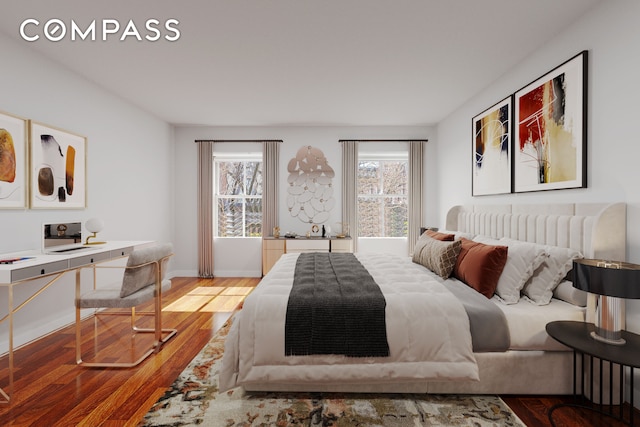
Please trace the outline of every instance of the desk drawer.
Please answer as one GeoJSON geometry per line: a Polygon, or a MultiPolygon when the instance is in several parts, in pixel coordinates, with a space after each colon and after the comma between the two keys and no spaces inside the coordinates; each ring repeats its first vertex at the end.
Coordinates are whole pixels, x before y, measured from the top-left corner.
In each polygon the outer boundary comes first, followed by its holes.
{"type": "Polygon", "coordinates": [[[110,254],[110,258],[113,259],[120,257],[128,256],[134,249],[133,245],[129,247],[121,248],[116,250],[112,250],[110,254]]]}
{"type": "Polygon", "coordinates": [[[63,271],[68,270],[69,262],[66,260],[62,260],[44,264],[16,269],[11,272],[11,278],[12,282],[35,278],[63,271]]]}
{"type": "Polygon", "coordinates": [[[70,259],[69,263],[69,267],[72,268],[93,264],[108,260],[110,259],[110,254],[109,250],[104,252],[98,253],[70,259]]]}

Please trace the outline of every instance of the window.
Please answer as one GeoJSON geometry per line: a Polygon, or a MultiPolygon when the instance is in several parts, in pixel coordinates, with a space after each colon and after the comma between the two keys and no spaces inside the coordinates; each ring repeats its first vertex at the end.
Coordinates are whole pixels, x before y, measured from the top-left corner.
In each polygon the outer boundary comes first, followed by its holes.
{"type": "Polygon", "coordinates": [[[216,210],[215,219],[217,225],[215,236],[220,237],[262,237],[262,161],[256,158],[248,159],[226,159],[215,159],[214,186],[216,210]]]}
{"type": "Polygon", "coordinates": [[[357,201],[358,223],[358,237],[407,237],[408,225],[408,165],[407,154],[403,156],[381,156],[377,159],[360,157],[358,164],[358,194],[357,201]]]}

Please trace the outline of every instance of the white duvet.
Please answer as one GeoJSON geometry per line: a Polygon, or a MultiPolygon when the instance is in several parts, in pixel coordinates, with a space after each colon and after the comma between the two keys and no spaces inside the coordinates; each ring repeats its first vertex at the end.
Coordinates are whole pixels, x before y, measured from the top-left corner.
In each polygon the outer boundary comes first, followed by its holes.
{"type": "Polygon", "coordinates": [[[356,255],[381,288],[386,300],[386,325],[390,357],[353,358],[337,355],[284,356],[284,326],[288,299],[293,280],[293,273],[298,254],[285,254],[277,263],[245,301],[243,309],[238,313],[226,340],[219,386],[221,391],[238,386],[250,386],[254,384],[316,384],[325,386],[334,383],[372,384],[381,383],[406,383],[430,380],[447,381],[461,381],[478,380],[478,369],[473,352],[468,318],[463,306],[441,283],[442,279],[430,274],[422,266],[412,263],[408,257],[361,253],[356,255]]]}

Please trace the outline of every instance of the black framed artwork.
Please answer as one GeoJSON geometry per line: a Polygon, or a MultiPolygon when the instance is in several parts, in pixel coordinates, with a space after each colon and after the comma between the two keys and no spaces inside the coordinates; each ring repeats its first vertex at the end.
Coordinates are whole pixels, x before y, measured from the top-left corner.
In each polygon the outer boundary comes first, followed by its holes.
{"type": "Polygon", "coordinates": [[[587,51],[583,51],[518,91],[514,94],[514,117],[513,176],[514,192],[524,192],[557,189],[582,188],[587,186],[586,160],[587,124],[587,51]]]}
{"type": "Polygon", "coordinates": [[[472,192],[474,196],[510,193],[512,188],[511,145],[512,111],[512,96],[509,96],[476,116],[472,120],[473,143],[472,192]]]}

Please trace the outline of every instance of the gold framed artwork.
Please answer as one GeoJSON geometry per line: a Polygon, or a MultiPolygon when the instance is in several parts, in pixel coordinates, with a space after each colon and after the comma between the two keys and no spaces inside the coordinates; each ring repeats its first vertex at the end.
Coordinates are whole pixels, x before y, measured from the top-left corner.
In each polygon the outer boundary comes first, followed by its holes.
{"type": "Polygon", "coordinates": [[[30,121],[30,207],[36,209],[78,209],[86,207],[86,137],[71,132],[33,121],[30,121]]]}
{"type": "Polygon", "coordinates": [[[28,187],[27,162],[27,146],[28,136],[27,120],[17,116],[4,112],[0,112],[0,209],[23,209],[27,207],[27,191],[28,187]]]}

